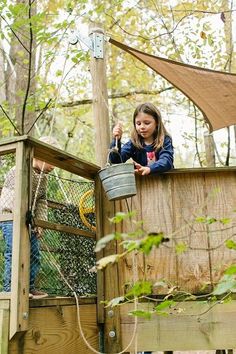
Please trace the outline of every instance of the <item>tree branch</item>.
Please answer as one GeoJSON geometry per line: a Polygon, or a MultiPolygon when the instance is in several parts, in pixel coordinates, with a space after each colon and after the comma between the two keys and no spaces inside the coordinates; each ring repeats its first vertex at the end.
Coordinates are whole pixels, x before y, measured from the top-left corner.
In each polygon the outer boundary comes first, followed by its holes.
{"type": "Polygon", "coordinates": [[[32,55],[33,37],[32,25],[31,20],[31,0],[29,0],[29,9],[28,11],[29,21],[30,19],[29,23],[30,29],[29,27],[30,32],[29,49],[28,54],[29,52],[29,61],[28,70],[27,85],[24,99],[22,111],[22,117],[21,130],[24,135],[24,126],[25,114],[27,103],[28,98],[30,89],[31,75],[32,55]]]}
{"type": "Polygon", "coordinates": [[[15,124],[14,124],[12,120],[4,109],[2,105],[0,103],[0,108],[1,108],[6,117],[10,122],[16,131],[17,131],[18,135],[21,135],[15,124]]]}
{"type": "Polygon", "coordinates": [[[24,49],[29,53],[29,50],[27,48],[16,33],[11,27],[8,23],[6,19],[0,14],[0,16],[7,24],[13,34],[17,39],[24,49]]]}
{"type": "MultiPolygon", "coordinates": [[[[131,97],[135,95],[157,95],[162,93],[163,92],[174,89],[174,88],[175,87],[171,86],[161,90],[144,90],[128,92],[120,93],[116,93],[108,95],[108,99],[117,99],[131,97]]],[[[84,99],[75,101],[67,102],[61,102],[57,105],[60,107],[71,107],[83,105],[92,104],[92,99],[84,99]]],[[[50,106],[53,107],[53,106],[54,105],[50,106]]]]}

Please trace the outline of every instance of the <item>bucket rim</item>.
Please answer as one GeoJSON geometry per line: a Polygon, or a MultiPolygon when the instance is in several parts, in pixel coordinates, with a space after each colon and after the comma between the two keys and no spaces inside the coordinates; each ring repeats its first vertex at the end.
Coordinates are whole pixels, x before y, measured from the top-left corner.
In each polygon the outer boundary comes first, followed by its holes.
{"type": "Polygon", "coordinates": [[[103,168],[98,171],[98,175],[101,171],[104,171],[111,167],[117,167],[123,165],[132,165],[134,168],[134,163],[130,162],[126,163],[125,161],[125,163],[121,163],[113,164],[107,166],[103,168]]]}

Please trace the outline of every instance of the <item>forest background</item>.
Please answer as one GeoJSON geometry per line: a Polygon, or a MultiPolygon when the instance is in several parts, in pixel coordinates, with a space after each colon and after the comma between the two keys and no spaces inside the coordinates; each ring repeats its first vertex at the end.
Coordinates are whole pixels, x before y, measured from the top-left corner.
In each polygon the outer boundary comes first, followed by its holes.
{"type": "MultiPolygon", "coordinates": [[[[20,134],[29,134],[34,136],[51,135],[57,137],[62,149],[88,161],[95,162],[95,151],[94,140],[95,132],[92,108],[92,80],[90,67],[91,53],[88,47],[82,42],[72,46],[70,40],[73,33],[88,36],[90,24],[100,23],[104,29],[106,38],[111,37],[130,46],[150,54],[205,68],[234,73],[236,72],[235,32],[236,0],[196,0],[192,1],[164,0],[111,0],[107,1],[89,0],[49,0],[0,0],[0,24],[1,28],[0,53],[0,138],[20,134]]],[[[201,112],[192,102],[163,78],[131,56],[106,42],[106,64],[110,131],[117,120],[124,124],[124,141],[128,138],[132,123],[132,115],[135,108],[141,102],[150,101],[159,107],[168,130],[172,135],[175,148],[175,167],[192,167],[207,166],[206,153],[210,146],[205,144],[205,138],[209,133],[201,112]]],[[[236,130],[234,126],[214,132],[211,136],[211,148],[214,153],[213,163],[217,166],[235,165],[236,130]]]]}

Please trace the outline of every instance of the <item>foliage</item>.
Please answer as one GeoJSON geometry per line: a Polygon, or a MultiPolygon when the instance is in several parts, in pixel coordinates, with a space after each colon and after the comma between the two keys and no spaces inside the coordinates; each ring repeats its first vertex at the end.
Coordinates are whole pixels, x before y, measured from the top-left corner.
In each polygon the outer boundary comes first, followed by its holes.
{"type": "MultiPolygon", "coordinates": [[[[180,313],[185,310],[179,306],[179,302],[188,301],[197,301],[201,299],[205,299],[209,302],[210,308],[217,302],[220,297],[220,302],[228,301],[232,292],[236,290],[236,265],[234,264],[226,269],[222,277],[214,287],[211,293],[204,293],[204,295],[195,295],[180,289],[176,286],[163,279],[158,280],[154,283],[146,279],[144,273],[144,279],[139,279],[132,283],[125,285],[125,291],[124,295],[120,296],[104,301],[105,307],[112,307],[121,306],[127,303],[136,302],[151,301],[152,305],[150,310],[145,310],[135,309],[129,312],[129,315],[150,319],[152,315],[166,315],[172,313],[180,313]],[[158,296],[158,289],[165,289],[165,295],[158,296]],[[153,293],[157,295],[153,297],[153,293]]],[[[99,252],[108,247],[110,243],[117,242],[119,252],[105,256],[98,260],[95,267],[92,268],[93,271],[104,271],[106,268],[118,263],[121,259],[125,259],[129,255],[133,253],[135,258],[140,254],[148,255],[154,249],[161,247],[162,243],[170,241],[170,237],[165,237],[163,233],[153,234],[147,234],[143,228],[143,222],[138,222],[133,219],[135,212],[122,213],[118,212],[114,217],[109,219],[114,225],[125,222],[130,222],[132,231],[127,233],[115,232],[107,235],[100,239],[96,244],[95,251],[99,252]]],[[[195,222],[204,224],[208,226],[218,222],[224,225],[228,225],[232,220],[229,218],[222,218],[218,219],[208,216],[200,216],[195,218],[195,222]]],[[[187,244],[179,242],[175,246],[175,252],[179,255],[187,251],[187,244]]],[[[235,241],[229,239],[225,241],[225,246],[232,250],[236,250],[236,245],[235,241]]]]}
{"type": "MultiPolygon", "coordinates": [[[[31,60],[36,52],[30,83],[32,90],[27,98],[26,113],[36,113],[34,119],[38,117],[35,136],[51,132],[61,140],[64,149],[90,161],[94,161],[94,127],[91,103],[82,104],[86,100],[92,98],[91,75],[89,67],[90,52],[84,44],[69,45],[70,33],[85,29],[83,36],[88,33],[88,25],[92,22],[101,22],[106,34],[148,53],[191,64],[218,70],[227,70],[228,61],[232,63],[231,70],[235,71],[235,55],[233,45],[230,59],[227,50],[225,28],[229,16],[223,0],[216,3],[212,0],[189,2],[176,1],[172,3],[166,0],[156,3],[152,1],[140,1],[136,4],[131,1],[122,0],[100,1],[83,0],[73,1],[66,0],[42,1],[38,4],[37,12],[28,16],[29,11],[28,2],[19,0],[7,1],[2,0],[0,4],[1,10],[1,35],[4,45],[5,55],[0,54],[0,62],[3,61],[5,70],[0,89],[0,102],[12,121],[16,121],[17,105],[11,97],[15,83],[14,75],[22,77],[22,69],[27,70],[30,58],[27,51],[30,30],[32,30],[33,49],[31,53],[31,60]],[[44,113],[44,109],[50,100],[49,106],[44,113]]],[[[129,136],[133,110],[138,102],[150,101],[159,106],[168,129],[173,132],[176,149],[176,167],[191,166],[206,164],[203,143],[203,132],[206,128],[201,114],[179,91],[172,89],[170,84],[132,57],[106,43],[108,93],[115,98],[109,100],[110,120],[112,125],[116,120],[122,121],[125,129],[124,139],[129,136]],[[195,155],[197,146],[199,152],[195,155]]],[[[12,135],[14,131],[5,114],[1,111],[1,132],[3,136],[12,135]]],[[[25,86],[17,89],[14,94],[15,98],[24,99],[26,91],[25,86]]],[[[218,147],[226,155],[227,143],[218,147]]]]}
{"type": "MultiPolygon", "coordinates": [[[[133,252],[137,253],[140,252],[146,255],[150,254],[151,250],[160,246],[161,242],[167,242],[170,240],[164,237],[163,233],[155,234],[147,234],[142,226],[142,222],[138,222],[132,219],[136,212],[131,212],[125,213],[121,212],[117,212],[115,216],[109,219],[111,223],[118,224],[128,220],[132,222],[135,226],[135,230],[127,233],[115,232],[105,236],[98,241],[95,248],[95,252],[99,252],[107,246],[111,242],[118,241],[124,252],[122,252],[103,257],[96,262],[96,266],[92,268],[93,271],[104,270],[107,266],[118,262],[122,258],[133,252]]],[[[106,307],[113,307],[118,306],[127,302],[134,301],[137,299],[141,299],[152,294],[153,285],[150,281],[142,280],[144,281],[139,280],[130,286],[125,295],[117,297],[105,302],[106,307]]],[[[167,299],[155,307],[153,311],[134,310],[129,313],[131,315],[150,319],[152,313],[163,314],[165,313],[164,309],[170,308],[175,303],[167,299]]]]}

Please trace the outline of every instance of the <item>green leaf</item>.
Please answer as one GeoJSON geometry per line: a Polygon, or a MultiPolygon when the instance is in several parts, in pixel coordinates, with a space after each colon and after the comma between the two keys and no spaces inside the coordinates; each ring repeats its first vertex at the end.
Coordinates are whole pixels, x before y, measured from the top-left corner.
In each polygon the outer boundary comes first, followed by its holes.
{"type": "Polygon", "coordinates": [[[223,225],[229,224],[232,220],[229,218],[223,218],[219,220],[223,225]]]}
{"type": "Polygon", "coordinates": [[[232,275],[236,274],[236,264],[234,264],[232,265],[226,269],[225,274],[232,275]]]}
{"type": "Polygon", "coordinates": [[[98,252],[102,250],[107,244],[108,243],[113,240],[115,239],[115,233],[107,235],[106,236],[100,239],[97,243],[95,248],[95,252],[98,252]]]}
{"type": "Polygon", "coordinates": [[[141,310],[133,310],[135,311],[131,311],[127,314],[130,315],[132,315],[138,317],[146,318],[147,319],[151,319],[151,316],[152,312],[141,310]]]}
{"type": "Polygon", "coordinates": [[[200,223],[211,224],[216,222],[218,220],[212,217],[199,216],[201,217],[197,217],[195,220],[195,221],[200,223]]]}
{"type": "Polygon", "coordinates": [[[213,292],[214,295],[221,295],[230,291],[236,289],[236,284],[235,275],[230,274],[225,274],[217,285],[213,292]]]}
{"type": "Polygon", "coordinates": [[[171,307],[171,306],[175,305],[175,302],[172,300],[166,300],[162,302],[161,303],[154,307],[155,311],[159,313],[163,312],[163,310],[164,310],[171,307]]]}
{"type": "Polygon", "coordinates": [[[132,211],[127,213],[121,212],[117,212],[115,216],[114,217],[109,219],[109,221],[115,224],[120,223],[120,222],[129,218],[130,218],[136,214],[134,213],[136,212],[132,211]]]}
{"type": "Polygon", "coordinates": [[[225,243],[225,244],[227,248],[236,250],[236,242],[232,240],[227,240],[225,243]]]}
{"type": "Polygon", "coordinates": [[[175,249],[177,254],[181,254],[187,251],[187,245],[183,242],[184,243],[180,243],[176,244],[175,249]]]}
{"type": "Polygon", "coordinates": [[[144,295],[148,295],[152,293],[152,283],[147,281],[137,281],[126,295],[128,297],[138,297],[144,295]]]}

